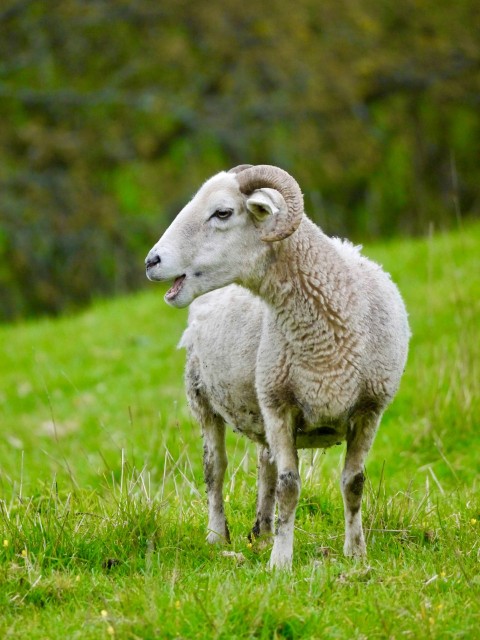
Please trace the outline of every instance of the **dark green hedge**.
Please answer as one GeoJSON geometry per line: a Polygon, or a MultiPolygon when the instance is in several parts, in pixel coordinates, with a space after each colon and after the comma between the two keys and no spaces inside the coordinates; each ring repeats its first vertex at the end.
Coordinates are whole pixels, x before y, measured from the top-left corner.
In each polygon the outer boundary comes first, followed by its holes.
{"type": "Polygon", "coordinates": [[[480,190],[479,136],[480,74],[480,13],[474,0],[450,3],[427,0],[349,2],[306,0],[249,4],[239,0],[181,1],[114,0],[4,1],[0,13],[0,317],[11,319],[41,313],[57,313],[88,302],[93,297],[131,290],[143,282],[143,257],[166,225],[204,179],[219,170],[243,162],[278,164],[294,174],[304,189],[308,211],[326,231],[360,240],[403,233],[423,233],[430,227],[454,225],[460,216],[478,215],[480,190]]]}

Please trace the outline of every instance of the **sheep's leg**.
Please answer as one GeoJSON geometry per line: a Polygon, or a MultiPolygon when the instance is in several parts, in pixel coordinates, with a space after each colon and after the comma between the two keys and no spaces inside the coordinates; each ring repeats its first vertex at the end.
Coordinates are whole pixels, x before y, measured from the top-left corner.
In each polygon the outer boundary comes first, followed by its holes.
{"type": "Polygon", "coordinates": [[[268,536],[273,533],[273,524],[275,512],[275,494],[277,478],[277,470],[275,462],[271,458],[271,454],[268,446],[258,445],[257,449],[258,471],[257,501],[256,520],[249,537],[251,541],[264,535],[268,536]]]}
{"type": "Polygon", "coordinates": [[[300,479],[298,471],[298,460],[293,433],[293,428],[288,416],[283,421],[274,410],[264,409],[264,414],[267,438],[277,469],[276,496],[278,508],[278,520],[269,564],[270,568],[280,568],[287,569],[291,568],[293,553],[294,520],[300,492],[300,479]]]}
{"type": "Polygon", "coordinates": [[[192,412],[202,427],[202,434],[204,442],[204,475],[206,486],[209,513],[207,541],[211,543],[223,541],[230,541],[228,526],[225,518],[223,496],[223,485],[225,473],[227,466],[227,458],[225,444],[225,424],[221,417],[214,412],[202,388],[199,362],[195,355],[189,352],[187,358],[185,381],[187,394],[192,412]]]}
{"type": "Polygon", "coordinates": [[[344,468],[341,479],[341,486],[344,504],[345,524],[344,556],[361,557],[366,556],[366,548],[362,524],[361,504],[365,478],[364,473],[364,462],[373,442],[378,425],[380,421],[381,415],[369,413],[364,413],[353,417],[350,431],[347,438],[347,448],[344,468]]]}
{"type": "Polygon", "coordinates": [[[224,511],[223,490],[224,477],[227,466],[227,458],[225,444],[225,425],[221,419],[203,424],[204,454],[203,462],[209,512],[207,542],[212,543],[224,541],[230,542],[229,530],[224,511]]]}

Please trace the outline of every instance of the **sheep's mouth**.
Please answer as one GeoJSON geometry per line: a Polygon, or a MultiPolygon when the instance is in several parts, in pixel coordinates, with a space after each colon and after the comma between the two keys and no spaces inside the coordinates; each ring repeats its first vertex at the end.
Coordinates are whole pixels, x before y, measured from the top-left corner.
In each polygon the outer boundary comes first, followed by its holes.
{"type": "Polygon", "coordinates": [[[173,286],[169,289],[165,295],[165,298],[170,301],[175,299],[175,298],[180,292],[183,286],[186,277],[185,273],[175,279],[173,286]]]}

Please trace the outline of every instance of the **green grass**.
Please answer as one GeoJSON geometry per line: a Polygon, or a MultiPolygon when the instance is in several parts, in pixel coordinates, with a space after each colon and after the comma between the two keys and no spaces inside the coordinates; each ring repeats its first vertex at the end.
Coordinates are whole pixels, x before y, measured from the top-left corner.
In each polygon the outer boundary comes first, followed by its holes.
{"type": "Polygon", "coordinates": [[[246,537],[255,515],[255,452],[249,441],[228,434],[230,461],[225,490],[235,556],[222,556],[222,550],[205,544],[206,503],[202,480],[200,432],[187,409],[183,388],[184,353],[175,349],[186,321],[186,313],[166,307],[158,285],[139,295],[97,305],[80,316],[0,328],[0,419],[2,442],[0,450],[0,637],[18,639],[89,638],[474,638],[480,625],[479,365],[480,357],[480,225],[476,223],[453,234],[367,247],[366,253],[383,264],[398,282],[408,305],[413,332],[409,362],[398,397],[385,416],[367,466],[368,480],[363,519],[368,533],[369,561],[358,563],[342,558],[343,522],[339,480],[343,452],[341,446],[327,452],[306,452],[301,455],[303,490],[298,512],[293,573],[287,574],[266,572],[268,551],[251,548],[246,537]]]}

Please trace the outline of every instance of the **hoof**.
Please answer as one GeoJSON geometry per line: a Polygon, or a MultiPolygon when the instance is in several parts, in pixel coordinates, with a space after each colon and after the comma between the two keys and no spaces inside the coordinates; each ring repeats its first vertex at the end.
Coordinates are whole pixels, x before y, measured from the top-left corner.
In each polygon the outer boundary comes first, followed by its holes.
{"type": "Polygon", "coordinates": [[[291,571],[292,565],[292,552],[289,552],[280,548],[274,543],[268,566],[269,570],[274,570],[291,571]]]}
{"type": "Polygon", "coordinates": [[[258,552],[264,551],[267,547],[271,546],[274,538],[274,534],[271,526],[264,527],[262,531],[256,522],[254,526],[248,535],[248,540],[254,550],[258,552]]]}
{"type": "Polygon", "coordinates": [[[222,534],[215,531],[209,531],[206,537],[206,541],[210,544],[215,545],[230,543],[230,536],[228,531],[222,534]]]}
{"type": "Polygon", "coordinates": [[[365,542],[362,535],[362,538],[354,540],[346,540],[344,546],[343,550],[345,557],[349,557],[358,559],[365,558],[367,554],[365,542]]]}
{"type": "Polygon", "coordinates": [[[264,551],[272,545],[273,537],[273,533],[266,533],[261,535],[257,537],[251,532],[248,537],[249,543],[250,541],[251,546],[254,551],[259,553],[264,551]]]}

